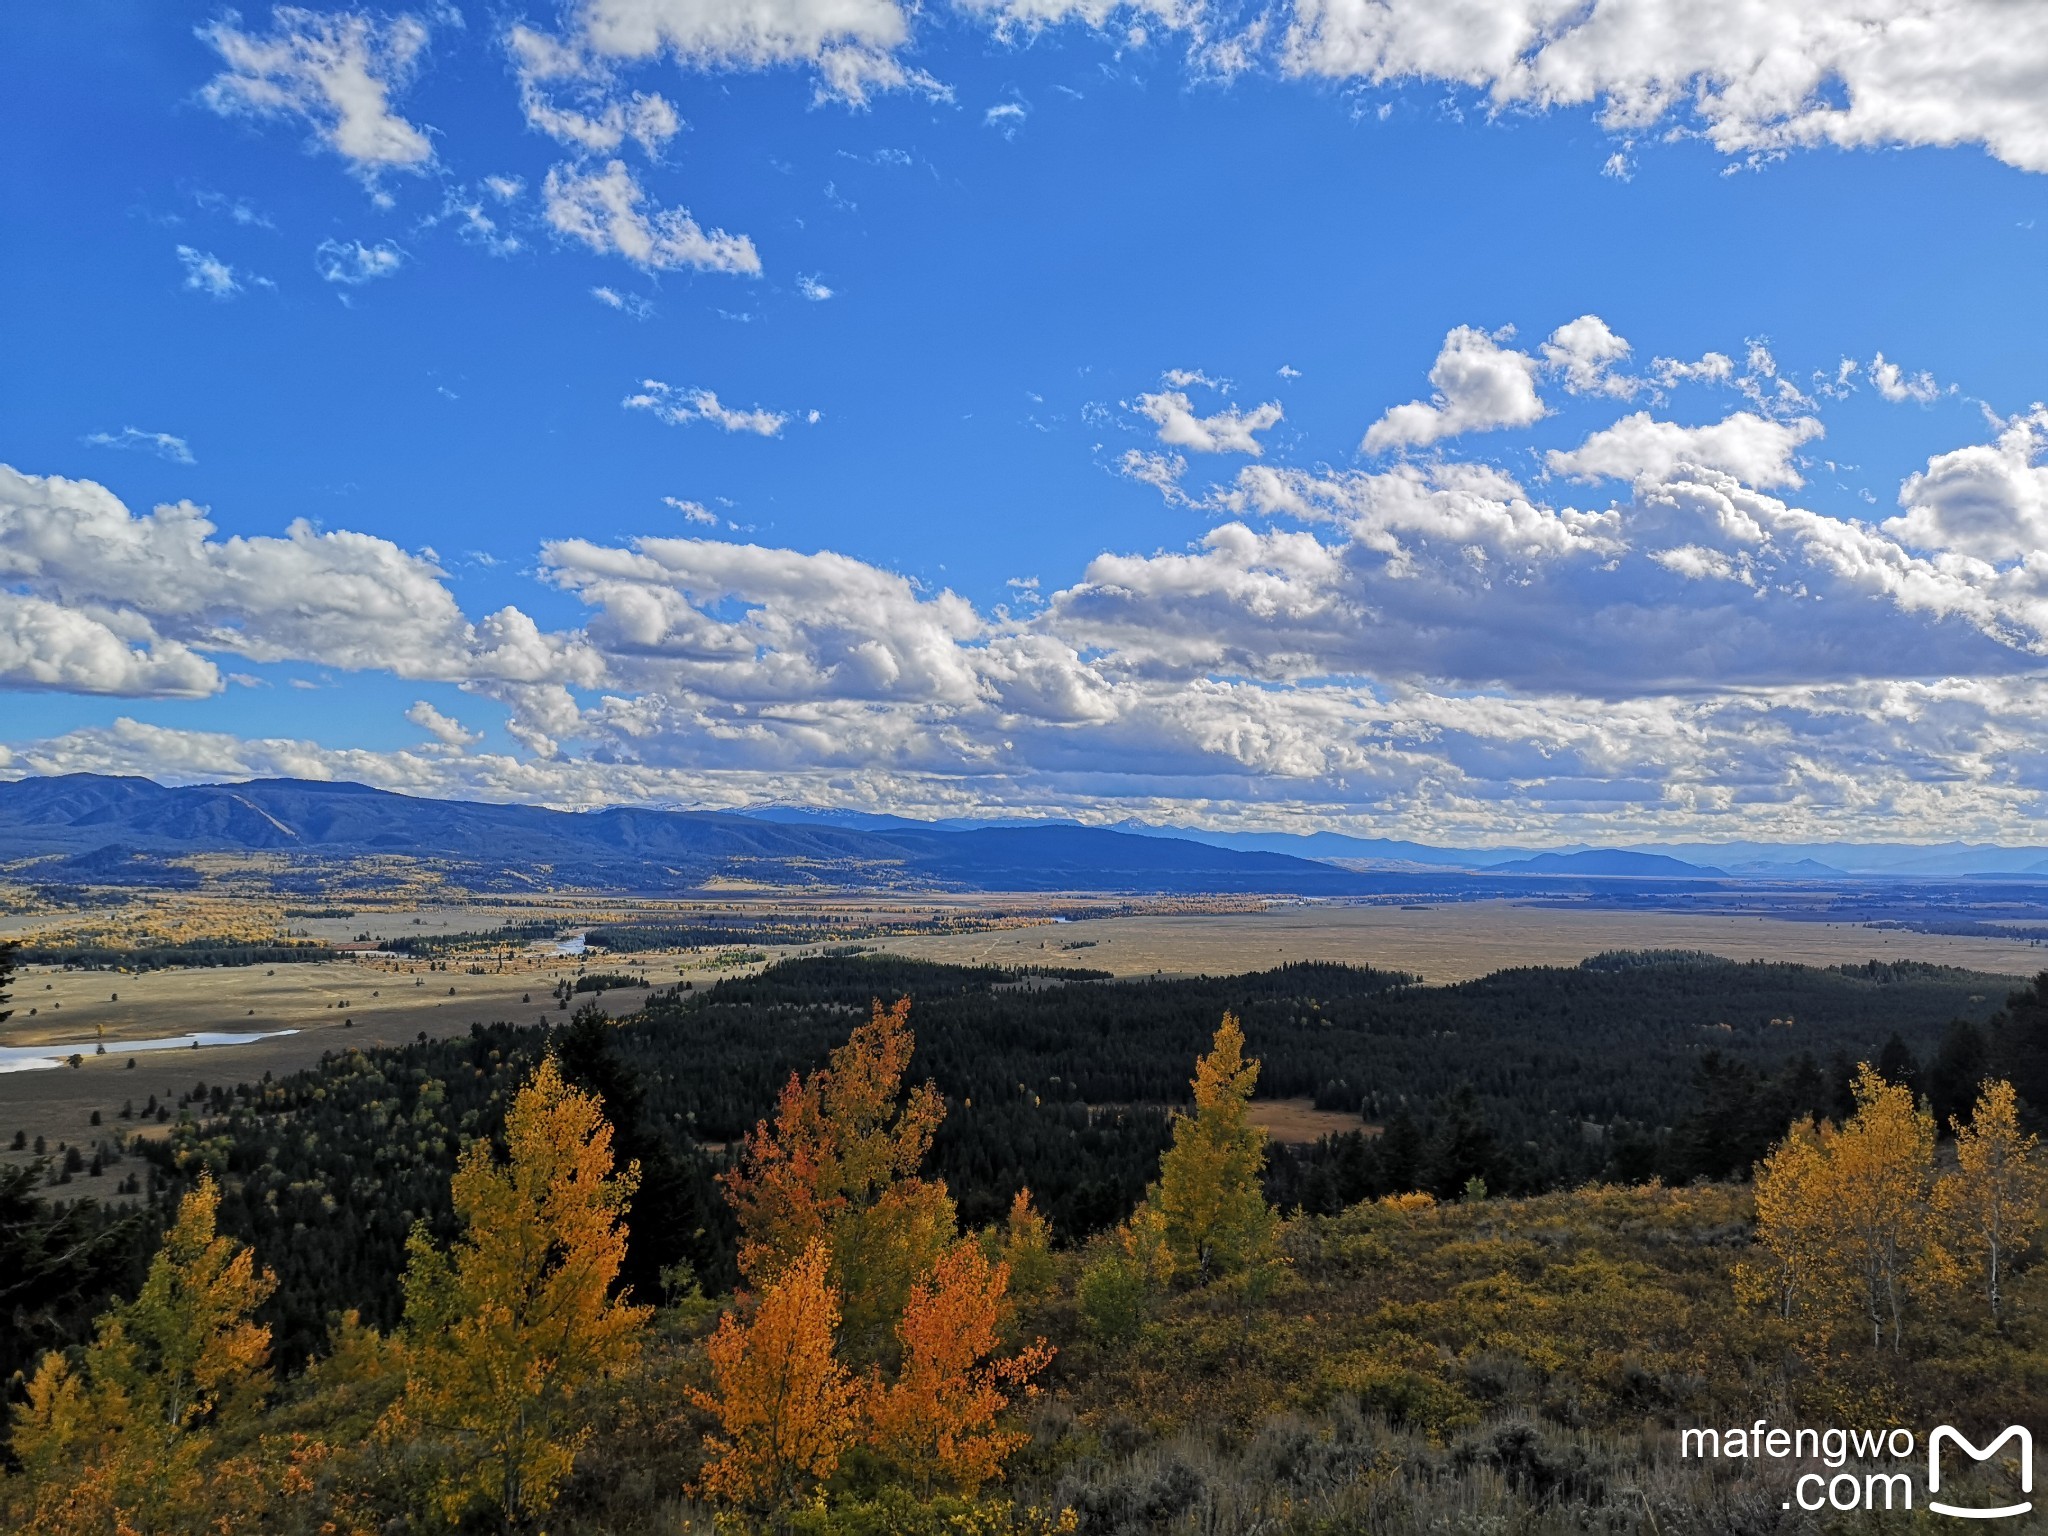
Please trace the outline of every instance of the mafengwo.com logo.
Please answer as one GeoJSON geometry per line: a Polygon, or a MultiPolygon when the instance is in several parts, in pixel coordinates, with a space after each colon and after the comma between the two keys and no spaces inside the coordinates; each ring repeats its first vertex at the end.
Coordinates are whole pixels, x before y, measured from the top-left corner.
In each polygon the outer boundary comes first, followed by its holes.
{"type": "Polygon", "coordinates": [[[1791,1486],[1783,1508],[1834,1512],[1925,1509],[1932,1514],[1960,1519],[1988,1521],[2023,1517],[2033,1512],[2033,1435],[2028,1425],[2009,1425],[1980,1444],[1952,1425],[1937,1426],[1922,1442],[1910,1429],[1859,1430],[1774,1427],[1760,1419],[1748,1428],[1681,1430],[1680,1457],[1786,1463],[1791,1486]],[[1799,1462],[1810,1468],[1790,1476],[1799,1462]]]}

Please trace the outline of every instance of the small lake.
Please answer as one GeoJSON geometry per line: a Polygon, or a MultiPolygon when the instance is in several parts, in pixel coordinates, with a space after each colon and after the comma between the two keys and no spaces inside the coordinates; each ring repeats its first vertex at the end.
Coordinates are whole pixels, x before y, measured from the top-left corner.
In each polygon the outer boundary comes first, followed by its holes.
{"type": "MultiPolygon", "coordinates": [[[[297,1034],[296,1028],[262,1032],[199,1032],[180,1036],[138,1040],[110,1040],[105,1042],[107,1056],[125,1056],[146,1052],[242,1045],[280,1036],[297,1034]]],[[[92,1056],[98,1053],[100,1041],[87,1041],[34,1046],[0,1047],[0,1074],[61,1068],[70,1055],[92,1056]]]]}
{"type": "Polygon", "coordinates": [[[556,943],[554,947],[555,954],[563,956],[583,955],[586,951],[586,936],[581,932],[571,938],[556,943]]]}

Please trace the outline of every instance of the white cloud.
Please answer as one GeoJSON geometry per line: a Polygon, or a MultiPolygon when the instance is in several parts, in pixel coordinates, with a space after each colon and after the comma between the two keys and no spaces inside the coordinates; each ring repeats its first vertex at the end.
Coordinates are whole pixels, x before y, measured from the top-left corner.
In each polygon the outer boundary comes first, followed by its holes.
{"type": "Polygon", "coordinates": [[[1661,480],[1669,477],[1682,465],[1725,471],[1748,485],[1765,488],[1802,486],[1803,481],[1793,462],[1799,447],[1823,435],[1822,424],[1811,416],[1776,422],[1743,410],[1717,423],[1692,428],[1654,418],[1640,410],[1589,436],[1579,447],[1568,451],[1551,450],[1544,456],[1550,471],[1583,479],[1601,478],[1661,480]]]}
{"type": "Polygon", "coordinates": [[[327,238],[315,250],[315,268],[326,282],[348,286],[360,286],[378,279],[395,275],[405,262],[405,254],[393,242],[383,241],[368,246],[359,241],[344,242],[327,238]]]}
{"type": "Polygon", "coordinates": [[[991,106],[984,113],[983,126],[998,129],[1007,138],[1013,138],[1017,129],[1022,126],[1028,115],[1027,110],[1021,103],[1012,101],[991,106]]]}
{"type": "Polygon", "coordinates": [[[1283,407],[1277,402],[1267,402],[1244,412],[1232,407],[1205,417],[1195,415],[1189,395],[1176,390],[1138,396],[1138,410],[1157,424],[1160,443],[1206,453],[1233,452],[1262,457],[1264,449],[1254,435],[1278,424],[1284,417],[1283,407]]]}
{"type": "Polygon", "coordinates": [[[789,413],[761,409],[737,410],[724,406],[714,392],[700,387],[679,390],[659,380],[643,380],[639,391],[621,401],[624,408],[645,410],[668,424],[687,425],[696,421],[707,421],[729,432],[746,432],[765,437],[777,437],[790,418],[789,413]]]}
{"type": "MultiPolygon", "coordinates": [[[[1164,382],[1172,388],[1182,390],[1192,387],[1201,387],[1227,393],[1231,387],[1230,380],[1213,378],[1201,370],[1176,369],[1168,369],[1162,376],[1164,382]]],[[[1290,376],[1292,371],[1283,367],[1280,371],[1283,376],[1290,376]]]]}
{"type": "Polygon", "coordinates": [[[517,24],[506,33],[506,45],[513,58],[527,124],[561,142],[589,152],[614,152],[630,137],[649,156],[656,155],[684,126],[672,103],[657,93],[619,91],[608,69],[564,42],[517,24]],[[576,104],[564,106],[554,93],[566,91],[576,104]]]}
{"type": "Polygon", "coordinates": [[[560,165],[548,171],[543,188],[545,216],[556,231],[579,240],[598,253],[616,253],[646,270],[688,268],[759,275],[761,262],[749,238],[701,228],[685,209],[645,209],[646,194],[624,163],[614,158],[600,171],[560,165]]]}
{"type": "Polygon", "coordinates": [[[631,293],[623,294],[608,286],[597,286],[590,289],[591,296],[603,305],[626,314],[637,320],[644,320],[654,313],[654,305],[643,296],[631,293]]]}
{"type": "Polygon", "coordinates": [[[1034,34],[1047,28],[1076,22],[1097,30],[1105,30],[1113,20],[1124,19],[1127,23],[1123,41],[1129,46],[1142,47],[1147,39],[1143,25],[1129,25],[1130,18],[1142,17],[1168,29],[1193,25],[1202,8],[1199,4],[1173,0],[956,0],[962,10],[992,22],[1000,36],[1012,33],[1034,34]]]}
{"type": "Polygon", "coordinates": [[[228,67],[201,90],[199,99],[222,116],[298,117],[311,126],[316,142],[337,154],[368,182],[387,170],[423,171],[434,158],[428,134],[392,110],[392,97],[412,81],[430,37],[428,23],[409,13],[383,19],[361,12],[320,13],[294,6],[274,7],[271,33],[261,36],[241,30],[233,14],[200,28],[198,35],[213,46],[228,67]]]}
{"type": "Polygon", "coordinates": [[[98,616],[59,601],[0,591],[0,687],[136,697],[203,697],[221,689],[218,669],[182,643],[150,633],[147,626],[124,622],[121,615],[98,616]]]}
{"type": "Polygon", "coordinates": [[[1471,0],[1451,7],[1434,0],[1297,0],[1281,55],[1290,72],[1385,83],[1420,78],[1482,89],[1496,110],[1599,104],[1602,120],[1613,131],[1640,136],[1666,120],[1700,131],[1725,154],[1763,156],[1802,146],[1982,145],[2000,160],[2024,170],[2048,171],[2048,18],[2005,0],[1733,0],[1716,6],[1680,0],[1471,0]]]}
{"type": "Polygon", "coordinates": [[[1597,394],[1627,398],[1640,391],[1641,382],[1614,370],[1630,355],[1631,346],[1596,315],[1588,314],[1557,328],[1541,348],[1546,366],[1561,377],[1567,392],[1576,395],[1597,394]]]}
{"type": "MultiPolygon", "coordinates": [[[[309,660],[344,670],[377,670],[419,679],[594,679],[596,662],[575,637],[543,634],[525,614],[510,606],[475,622],[464,616],[434,563],[380,538],[293,522],[282,537],[217,537],[203,510],[184,501],[136,517],[108,490],[92,482],[23,475],[0,465],[0,583],[15,589],[17,648],[40,635],[63,654],[91,658],[107,679],[85,691],[193,693],[219,687],[211,666],[186,651],[229,653],[257,661],[309,660]],[[104,638],[85,645],[83,625],[98,626],[140,661],[120,662],[104,638]],[[60,629],[37,605],[53,605],[78,622],[60,629]]],[[[52,676],[68,676],[86,664],[49,662],[52,676]]],[[[35,672],[17,653],[15,670],[35,672]]]]}
{"type": "Polygon", "coordinates": [[[1134,448],[1126,450],[1117,461],[1118,472],[1125,477],[1153,486],[1170,502],[1186,503],[1189,499],[1182,490],[1180,482],[1187,469],[1187,461],[1183,455],[1145,452],[1134,448]]]}
{"type": "Polygon", "coordinates": [[[1931,458],[1925,471],[1907,478],[1898,497],[1907,514],[1884,523],[1885,532],[1918,549],[1945,551],[1990,562],[2020,560],[2048,577],[2048,476],[2048,466],[2037,462],[2048,445],[2048,409],[2037,406],[2032,413],[2006,422],[1994,444],[1968,446],[1931,458]]]}
{"type": "Polygon", "coordinates": [[[681,513],[689,523],[714,526],[720,522],[720,518],[701,503],[694,500],[663,496],[662,502],[681,513]]]}
{"type": "Polygon", "coordinates": [[[801,296],[807,300],[815,302],[827,301],[834,297],[834,290],[820,281],[815,275],[799,276],[797,287],[801,296]]]}
{"type": "Polygon", "coordinates": [[[144,431],[128,425],[120,433],[98,432],[87,435],[83,440],[87,445],[126,450],[142,450],[172,462],[189,465],[196,462],[187,441],[169,433],[144,431]]]}
{"type": "Polygon", "coordinates": [[[1424,446],[1461,433],[1532,424],[1547,413],[1535,387],[1537,361],[1529,355],[1500,345],[1512,329],[1492,335],[1471,326],[1459,326],[1449,332],[1428,377],[1437,390],[1429,402],[1416,401],[1392,408],[1369,428],[1361,446],[1370,453],[1399,447],[1424,446]]]}
{"type": "Polygon", "coordinates": [[[443,713],[426,700],[414,702],[405,713],[408,720],[427,732],[443,746],[459,751],[483,740],[483,733],[468,730],[457,720],[443,713]]]}
{"type": "Polygon", "coordinates": [[[175,252],[185,268],[184,287],[219,300],[227,299],[242,291],[242,284],[232,266],[210,253],[185,245],[178,245],[175,252]]]}
{"type": "Polygon", "coordinates": [[[943,99],[947,89],[928,75],[905,64],[898,54],[910,41],[909,15],[893,0],[582,0],[571,7],[571,29],[564,39],[542,41],[587,72],[667,55],[686,67],[705,71],[807,65],[817,74],[818,95],[860,106],[876,91],[911,89],[943,99]]]}
{"type": "Polygon", "coordinates": [[[1882,398],[1893,403],[1913,402],[1928,403],[1942,395],[1942,389],[1929,372],[1924,371],[1908,377],[1897,364],[1888,361],[1880,351],[1869,365],[1872,382],[1882,398]]]}
{"type": "MultiPolygon", "coordinates": [[[[451,187],[445,195],[439,219],[456,220],[456,232],[465,242],[480,247],[493,256],[510,257],[525,249],[524,243],[516,234],[505,230],[486,208],[482,198],[472,195],[466,187],[451,187]]],[[[510,195],[501,195],[490,187],[487,178],[486,193],[502,204],[515,200],[521,190],[516,180],[506,184],[510,195]]]]}

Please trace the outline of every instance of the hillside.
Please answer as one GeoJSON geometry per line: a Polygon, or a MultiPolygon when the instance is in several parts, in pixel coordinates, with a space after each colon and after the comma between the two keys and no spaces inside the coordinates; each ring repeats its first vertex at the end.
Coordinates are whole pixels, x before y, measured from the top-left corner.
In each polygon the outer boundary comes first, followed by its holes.
{"type": "Polygon", "coordinates": [[[178,885],[193,878],[166,861],[197,853],[283,853],[314,862],[398,855],[447,862],[479,888],[546,883],[636,891],[691,889],[722,877],[785,885],[923,886],[931,888],[1346,895],[1380,890],[1385,881],[1284,854],[1226,849],[1066,824],[962,828],[909,823],[869,829],[710,812],[619,808],[572,814],[539,807],[420,799],[353,784],[280,779],[167,788],[145,779],[80,774],[0,783],[0,858],[41,860],[17,873],[45,883],[178,885]]]}

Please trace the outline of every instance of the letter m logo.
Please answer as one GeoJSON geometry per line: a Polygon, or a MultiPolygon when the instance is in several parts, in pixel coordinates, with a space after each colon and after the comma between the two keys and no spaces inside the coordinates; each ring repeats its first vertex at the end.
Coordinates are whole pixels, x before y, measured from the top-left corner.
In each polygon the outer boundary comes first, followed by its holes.
{"type": "MultiPolygon", "coordinates": [[[[1944,1441],[1948,1441],[1978,1463],[1988,1460],[2010,1441],[2018,1441],[2020,1492],[2031,1495],[2032,1489],[2032,1440],[2030,1430],[2026,1426],[2012,1425],[1981,1450],[1953,1427],[1945,1425],[1934,1429],[1928,1440],[1928,1488],[1930,1494],[1940,1492],[1941,1452],[1944,1441]]],[[[2030,1501],[1992,1508],[1955,1506],[1930,1499],[1929,1509],[1942,1515],[1970,1519],[1993,1519],[2025,1515],[2033,1509],[2030,1501]]]]}

